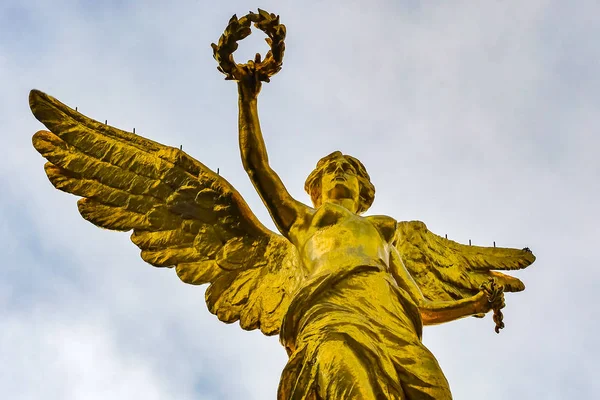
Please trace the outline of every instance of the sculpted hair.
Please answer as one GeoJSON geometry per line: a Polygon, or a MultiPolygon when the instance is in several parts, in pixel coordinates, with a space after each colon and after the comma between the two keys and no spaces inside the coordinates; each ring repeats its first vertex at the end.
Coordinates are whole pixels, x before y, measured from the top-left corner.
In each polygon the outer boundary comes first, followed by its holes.
{"type": "Polygon", "coordinates": [[[305,184],[305,190],[310,196],[315,207],[321,206],[321,178],[324,170],[328,163],[336,158],[343,157],[354,167],[357,172],[358,181],[360,186],[359,203],[357,213],[359,214],[365,212],[372,204],[374,200],[375,188],[371,181],[364,165],[357,159],[351,156],[342,154],[340,151],[335,151],[319,160],[316,167],[307,178],[305,184]]]}

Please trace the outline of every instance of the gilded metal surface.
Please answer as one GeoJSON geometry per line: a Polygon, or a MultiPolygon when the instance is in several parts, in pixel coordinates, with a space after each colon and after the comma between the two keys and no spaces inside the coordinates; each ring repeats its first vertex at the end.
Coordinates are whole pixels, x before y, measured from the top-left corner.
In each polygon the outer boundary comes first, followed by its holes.
{"type": "Polygon", "coordinates": [[[274,15],[263,12],[232,20],[218,45],[212,45],[221,71],[239,84],[239,139],[243,165],[281,234],[272,233],[257,220],[241,196],[226,180],[184,152],[92,120],[36,89],[29,94],[32,112],[49,130],[35,133],[32,145],[48,160],[44,169],[55,188],[83,197],[77,202],[82,217],[100,227],[120,231],[133,231],[131,239],[141,250],[141,258],[157,267],[174,267],[182,281],[192,284],[210,284],[205,296],[208,307],[224,323],[238,321],[244,330],[260,329],[266,335],[278,334],[290,357],[282,375],[277,398],[283,399],[451,399],[449,386],[437,362],[421,341],[422,326],[495,311],[496,330],[503,328],[501,309],[504,305],[504,292],[523,291],[522,281],[495,271],[522,269],[536,260],[528,249],[486,248],[459,244],[431,233],[421,221],[399,222],[388,216],[362,216],[373,201],[375,190],[361,161],[338,152],[323,157],[305,185],[314,202],[312,207],[293,199],[270,166],[259,125],[257,99],[261,84],[281,68],[285,30],[274,15]],[[260,57],[244,65],[237,65],[230,56],[237,46],[234,42],[248,35],[250,22],[254,22],[268,34],[273,51],[261,62],[260,57]]]}

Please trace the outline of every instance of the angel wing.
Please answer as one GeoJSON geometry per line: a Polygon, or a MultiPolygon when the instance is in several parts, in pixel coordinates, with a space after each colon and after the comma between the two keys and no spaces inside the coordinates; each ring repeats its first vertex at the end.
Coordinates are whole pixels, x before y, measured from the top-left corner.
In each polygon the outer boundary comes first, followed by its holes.
{"type": "Polygon", "coordinates": [[[78,208],[83,218],[100,227],[120,231],[133,231],[131,239],[141,250],[141,257],[155,267],[174,267],[181,280],[190,284],[211,283],[205,294],[209,310],[222,321],[229,323],[239,320],[242,328],[248,330],[259,328],[266,335],[277,334],[291,295],[303,279],[297,250],[287,239],[269,230],[258,221],[238,192],[224,179],[182,151],[90,119],[40,91],[32,90],[29,99],[32,112],[50,131],[39,131],[33,137],[33,145],[49,162],[45,164],[45,171],[50,181],[57,189],[83,197],[78,202],[78,208]]]}
{"type": "Polygon", "coordinates": [[[455,300],[472,296],[479,292],[480,285],[494,278],[498,284],[503,285],[505,292],[516,292],[524,290],[525,286],[519,279],[506,275],[494,270],[516,270],[524,268],[532,264],[535,260],[535,256],[527,248],[522,250],[506,248],[484,247],[465,245],[443,238],[429,231],[423,222],[418,221],[398,222],[394,244],[399,252],[406,267],[420,288],[425,298],[432,301],[455,300]]]}

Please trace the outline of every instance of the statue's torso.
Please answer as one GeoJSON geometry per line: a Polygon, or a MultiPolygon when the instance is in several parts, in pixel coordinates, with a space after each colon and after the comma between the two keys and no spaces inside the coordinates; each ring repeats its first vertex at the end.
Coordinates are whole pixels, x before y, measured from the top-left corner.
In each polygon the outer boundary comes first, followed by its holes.
{"type": "Polygon", "coordinates": [[[323,274],[333,273],[341,269],[359,265],[370,265],[387,267],[389,262],[389,246],[396,228],[396,221],[390,217],[380,216],[361,217],[341,206],[331,203],[325,203],[307,218],[296,235],[298,248],[304,266],[308,274],[312,277],[323,274]]]}

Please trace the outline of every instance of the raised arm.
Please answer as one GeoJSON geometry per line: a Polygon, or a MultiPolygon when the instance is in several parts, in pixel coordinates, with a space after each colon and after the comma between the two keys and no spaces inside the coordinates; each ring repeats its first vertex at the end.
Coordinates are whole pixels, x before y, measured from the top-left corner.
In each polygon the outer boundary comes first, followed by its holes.
{"type": "Polygon", "coordinates": [[[391,245],[390,256],[390,269],[399,287],[407,291],[413,300],[418,306],[424,326],[444,323],[469,316],[488,313],[493,307],[502,307],[504,302],[503,294],[493,302],[489,301],[486,293],[482,291],[471,297],[459,300],[451,301],[430,301],[425,299],[420,289],[404,265],[396,248],[391,245]]]}
{"type": "Polygon", "coordinates": [[[251,77],[238,82],[239,99],[239,142],[243,165],[257,191],[262,199],[279,231],[285,236],[289,238],[290,231],[294,225],[309,211],[309,207],[291,197],[280,178],[269,165],[267,153],[259,123],[257,104],[258,93],[260,92],[261,82],[251,77]]]}

